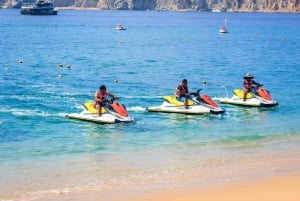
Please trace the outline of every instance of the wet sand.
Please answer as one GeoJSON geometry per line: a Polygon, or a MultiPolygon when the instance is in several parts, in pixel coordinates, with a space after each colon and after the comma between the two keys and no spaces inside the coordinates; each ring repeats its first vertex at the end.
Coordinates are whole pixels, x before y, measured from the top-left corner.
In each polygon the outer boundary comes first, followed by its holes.
{"type": "Polygon", "coordinates": [[[191,185],[183,186],[172,189],[164,189],[164,188],[148,191],[141,192],[140,190],[134,191],[129,189],[115,190],[109,190],[104,192],[100,191],[95,191],[79,192],[67,194],[62,194],[42,199],[44,201],[65,201],[69,200],[76,201],[115,201],[119,200],[126,201],[137,201],[141,200],[146,201],[197,201],[201,200],[210,201],[281,201],[300,201],[300,173],[286,176],[274,176],[253,182],[241,183],[233,183],[207,187],[199,187],[191,185]]]}

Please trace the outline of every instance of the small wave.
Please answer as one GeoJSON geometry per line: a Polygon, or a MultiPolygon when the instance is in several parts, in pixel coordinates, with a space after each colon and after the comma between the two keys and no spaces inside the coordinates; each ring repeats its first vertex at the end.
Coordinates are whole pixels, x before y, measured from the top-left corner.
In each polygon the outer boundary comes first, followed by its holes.
{"type": "Polygon", "coordinates": [[[16,116],[37,116],[46,117],[50,116],[49,114],[43,111],[33,110],[25,110],[11,109],[11,113],[16,116]]]}
{"type": "Polygon", "coordinates": [[[59,114],[51,115],[51,116],[64,117],[69,114],[67,113],[57,113],[59,114]]]}
{"type": "Polygon", "coordinates": [[[78,104],[74,106],[76,107],[75,108],[80,110],[84,109],[83,105],[82,104],[78,104]]]}
{"type": "Polygon", "coordinates": [[[255,135],[235,136],[231,136],[208,143],[211,145],[216,145],[221,146],[225,148],[235,148],[248,147],[252,147],[263,146],[267,144],[280,142],[289,141],[296,141],[300,139],[300,135],[298,134],[281,134],[279,135],[276,134],[272,135],[266,135],[268,136],[260,135],[255,135]]]}
{"type": "Polygon", "coordinates": [[[32,100],[30,101],[34,100],[38,100],[39,101],[44,99],[40,96],[28,95],[12,95],[8,97],[12,99],[24,101],[25,100],[27,101],[32,100]]]}
{"type": "MultiPolygon", "coordinates": [[[[222,97],[212,97],[213,100],[217,100],[217,101],[220,101],[222,99],[222,97]]],[[[224,97],[223,97],[224,98],[224,97]]]]}
{"type": "Polygon", "coordinates": [[[79,189],[75,187],[72,188],[74,189],[69,188],[65,188],[60,190],[58,189],[40,190],[41,191],[31,192],[27,192],[27,193],[23,195],[18,197],[18,199],[5,199],[0,201],[17,201],[15,200],[24,201],[29,201],[36,200],[40,199],[57,195],[61,195],[66,194],[73,192],[79,192],[83,191],[83,189],[79,189]]]}
{"type": "Polygon", "coordinates": [[[143,96],[122,96],[119,98],[134,99],[153,99],[162,98],[163,96],[164,95],[149,96],[145,95],[143,96]]]}
{"type": "Polygon", "coordinates": [[[147,109],[146,108],[138,106],[134,106],[136,107],[130,107],[126,109],[129,111],[142,112],[143,112],[147,109]]]}

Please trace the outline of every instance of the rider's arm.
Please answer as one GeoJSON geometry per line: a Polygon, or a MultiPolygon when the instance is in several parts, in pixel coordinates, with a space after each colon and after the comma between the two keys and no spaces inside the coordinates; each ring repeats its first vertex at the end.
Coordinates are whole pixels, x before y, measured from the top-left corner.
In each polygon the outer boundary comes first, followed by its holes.
{"type": "Polygon", "coordinates": [[[115,98],[119,98],[118,97],[108,92],[106,93],[111,97],[117,99],[115,98]]]}
{"type": "Polygon", "coordinates": [[[253,80],[252,79],[252,84],[259,86],[262,85],[260,83],[256,82],[253,80]]]}
{"type": "Polygon", "coordinates": [[[95,102],[100,102],[103,101],[98,98],[98,93],[100,92],[96,91],[94,96],[95,102]]]}

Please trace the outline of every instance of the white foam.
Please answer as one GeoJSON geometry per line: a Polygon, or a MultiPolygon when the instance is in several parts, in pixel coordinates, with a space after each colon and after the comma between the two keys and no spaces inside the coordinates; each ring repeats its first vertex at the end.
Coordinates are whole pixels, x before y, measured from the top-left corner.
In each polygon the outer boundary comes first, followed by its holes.
{"type": "Polygon", "coordinates": [[[75,105],[76,110],[77,109],[81,109],[80,110],[84,109],[84,108],[82,104],[79,104],[75,105]]]}
{"type": "Polygon", "coordinates": [[[130,107],[126,109],[129,111],[142,112],[143,112],[147,109],[145,108],[140,106],[136,106],[134,107],[130,107]]]}
{"type": "Polygon", "coordinates": [[[50,115],[53,116],[64,117],[69,114],[67,113],[59,113],[55,115],[50,115]]]}
{"type": "Polygon", "coordinates": [[[12,109],[10,110],[13,115],[18,116],[37,116],[48,117],[49,115],[49,114],[43,111],[34,110],[20,109],[12,109]]]}
{"type": "Polygon", "coordinates": [[[142,96],[122,96],[119,98],[134,99],[153,99],[162,98],[163,96],[164,95],[156,96],[158,95],[154,96],[149,96],[146,95],[142,96]]]}

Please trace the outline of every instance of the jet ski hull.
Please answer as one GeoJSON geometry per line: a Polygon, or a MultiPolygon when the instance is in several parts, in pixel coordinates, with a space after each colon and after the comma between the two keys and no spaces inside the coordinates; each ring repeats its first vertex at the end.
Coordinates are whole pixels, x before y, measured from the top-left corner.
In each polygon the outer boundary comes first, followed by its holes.
{"type": "Polygon", "coordinates": [[[182,106],[176,106],[165,101],[162,105],[158,106],[150,107],[147,108],[147,111],[152,112],[171,113],[190,114],[197,115],[206,114],[211,114],[209,113],[217,114],[222,113],[225,111],[222,109],[213,109],[200,105],[192,105],[187,107],[189,108],[186,109],[182,106]]]}
{"type": "Polygon", "coordinates": [[[135,120],[131,117],[130,116],[122,118],[118,118],[108,113],[105,113],[100,116],[97,114],[92,114],[85,110],[80,113],[72,113],[65,116],[71,119],[81,120],[83,121],[92,122],[100,124],[107,124],[122,123],[129,123],[134,121],[135,120]]]}
{"type": "Polygon", "coordinates": [[[221,98],[220,101],[221,103],[228,104],[244,106],[253,107],[273,107],[278,105],[278,102],[273,100],[269,101],[261,100],[257,98],[253,97],[245,100],[245,101],[237,96],[234,95],[233,97],[229,98],[221,98]]]}

